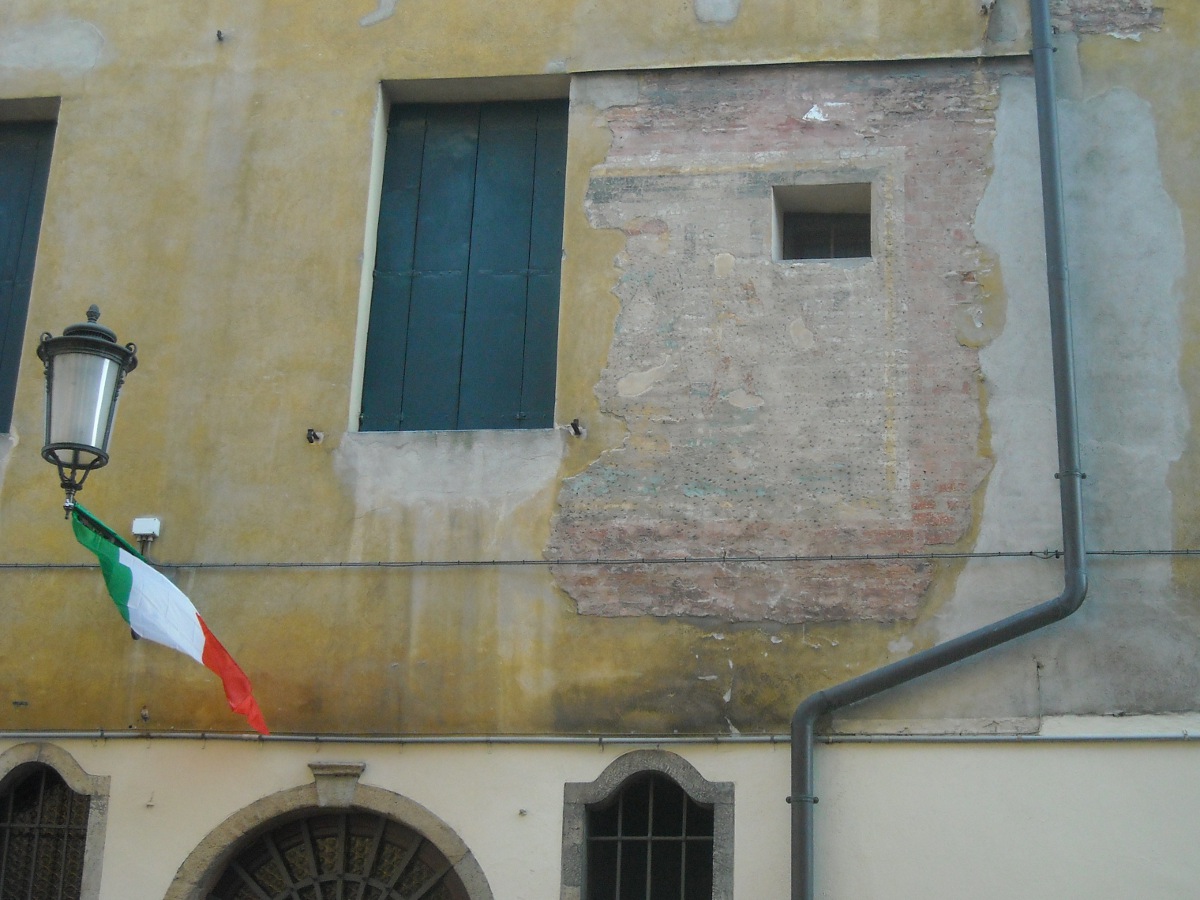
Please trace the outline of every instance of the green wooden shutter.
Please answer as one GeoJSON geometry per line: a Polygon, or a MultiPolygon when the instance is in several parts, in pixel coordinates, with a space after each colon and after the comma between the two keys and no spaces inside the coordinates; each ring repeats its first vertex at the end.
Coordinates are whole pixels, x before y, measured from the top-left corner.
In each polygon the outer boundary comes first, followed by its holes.
{"type": "Polygon", "coordinates": [[[462,344],[478,124],[478,106],[428,107],[393,107],[385,163],[375,275],[364,376],[361,427],[365,430],[430,430],[456,427],[462,344]]]}
{"type": "Polygon", "coordinates": [[[548,427],[552,424],[566,139],[566,103],[556,102],[396,106],[391,113],[364,381],[361,426],[364,430],[416,430],[548,427]]]}
{"type": "Polygon", "coordinates": [[[401,425],[404,430],[457,429],[459,392],[471,241],[471,218],[474,201],[479,109],[477,105],[460,105],[427,109],[427,123],[416,229],[413,286],[407,343],[401,425]]]}
{"type": "Polygon", "coordinates": [[[394,107],[389,125],[381,196],[373,290],[363,382],[360,427],[364,430],[399,430],[413,271],[417,208],[420,186],[425,127],[423,110],[394,107]]]}
{"type": "Polygon", "coordinates": [[[544,428],[553,425],[566,142],[566,104],[560,101],[533,103],[494,104],[484,109],[480,133],[480,159],[477,181],[460,418],[461,428],[544,428]]]}
{"type": "Polygon", "coordinates": [[[483,108],[480,124],[480,155],[477,176],[463,369],[460,428],[518,428],[522,423],[520,396],[532,199],[534,191],[534,160],[536,144],[536,111],[523,104],[495,104],[483,108]]]}
{"type": "Polygon", "coordinates": [[[24,336],[37,243],[48,175],[54,127],[54,123],[0,123],[0,433],[10,430],[16,383],[24,336]]]}
{"type": "Polygon", "coordinates": [[[557,363],[558,322],[567,139],[567,110],[565,102],[539,106],[535,185],[529,258],[529,282],[526,314],[521,406],[525,414],[524,426],[532,428],[553,427],[557,363]]]}

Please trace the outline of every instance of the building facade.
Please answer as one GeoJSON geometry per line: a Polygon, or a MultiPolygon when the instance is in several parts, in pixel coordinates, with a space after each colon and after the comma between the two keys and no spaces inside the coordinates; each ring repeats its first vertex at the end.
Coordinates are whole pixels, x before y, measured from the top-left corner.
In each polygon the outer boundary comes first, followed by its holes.
{"type": "MultiPolygon", "coordinates": [[[[187,8],[11,0],[0,19],[0,821],[0,885],[37,883],[35,897],[233,898],[356,895],[514,900],[788,896],[791,875],[789,719],[805,697],[1053,598],[1063,587],[1062,537],[1030,13],[1023,0],[823,3],[768,0],[453,2],[366,0],[343,10],[309,0],[203,4],[187,8]],[[140,357],[123,390],[110,465],[90,478],[80,500],[124,535],[138,515],[162,520],[148,556],[188,595],[249,676],[273,734],[260,738],[228,709],[214,676],[173,650],[131,638],[63,518],[52,471],[39,457],[44,388],[36,337],[80,320],[90,303],[140,357]]],[[[1198,688],[1200,445],[1191,428],[1200,326],[1196,141],[1200,14],[1185,2],[1051,2],[1090,590],[1081,610],[1060,623],[835,713],[819,722],[814,815],[818,897],[1187,897],[1196,878],[1198,688]]]]}

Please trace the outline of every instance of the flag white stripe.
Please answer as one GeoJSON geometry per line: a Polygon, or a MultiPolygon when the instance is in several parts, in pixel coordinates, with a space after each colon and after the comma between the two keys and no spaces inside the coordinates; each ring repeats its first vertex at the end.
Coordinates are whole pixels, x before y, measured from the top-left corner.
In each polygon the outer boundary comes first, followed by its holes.
{"type": "Polygon", "coordinates": [[[205,637],[198,620],[198,613],[190,600],[163,575],[123,549],[118,547],[119,562],[131,571],[132,578],[128,606],[130,626],[139,636],[170,647],[191,657],[202,664],[205,637]]]}

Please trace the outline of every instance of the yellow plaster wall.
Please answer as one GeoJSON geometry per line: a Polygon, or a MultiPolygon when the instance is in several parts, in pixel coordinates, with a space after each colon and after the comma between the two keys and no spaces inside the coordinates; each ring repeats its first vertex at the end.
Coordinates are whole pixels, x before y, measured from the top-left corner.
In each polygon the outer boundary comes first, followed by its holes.
{"type": "MultiPolygon", "coordinates": [[[[988,43],[989,16],[975,0],[912,0],[900,5],[879,0],[684,0],[606,0],[602,3],[585,0],[499,0],[488,5],[430,0],[361,0],[334,8],[321,3],[272,0],[242,3],[227,0],[184,9],[168,9],[146,2],[114,8],[102,2],[14,0],[3,25],[11,40],[23,42],[12,58],[29,61],[30,41],[56,34],[60,51],[63,26],[95,32],[105,68],[201,68],[214,62],[214,49],[225,59],[252,60],[252,68],[264,70],[359,72],[386,71],[386,78],[432,78],[810,60],[910,58],[961,56],[1001,48],[988,43]],[[220,48],[212,47],[218,29],[225,39],[220,48]]],[[[1020,19],[1019,3],[1000,0],[1001,14],[1020,19]]]]}
{"type": "MultiPolygon", "coordinates": [[[[159,514],[165,530],[152,555],[167,562],[298,562],[439,559],[540,558],[559,482],[623,439],[621,423],[599,417],[593,386],[617,317],[612,258],[622,242],[588,224],[581,210],[589,170],[604,154],[609,133],[578,110],[572,125],[560,356],[587,363],[560,365],[559,420],[590,419],[585,439],[564,439],[559,471],[517,503],[466,503],[432,518],[372,508],[337,465],[352,389],[373,130],[381,81],[753,62],[968,55],[983,51],[987,23],[976,2],[748,2],[728,24],[701,23],[691,5],[665,2],[451,4],[402,0],[375,24],[360,24],[392,5],[267,2],[186,6],[14,0],[0,18],[0,98],[62,97],[10,451],[0,475],[0,562],[74,565],[86,560],[60,516],[54,474],[39,458],[42,373],[31,348],[39,331],[58,332],[96,301],[121,339],[139,343],[141,363],[126,385],[110,466],[88,484],[81,500],[122,531],[136,514],[159,514]],[[308,427],[325,432],[322,444],[306,443],[308,427]]],[[[543,567],[508,569],[168,569],[252,676],[269,722],[278,731],[397,732],[754,729],[779,729],[807,691],[886,662],[906,632],[880,623],[767,628],[682,619],[580,618],[543,567]]],[[[134,642],[105,598],[95,570],[0,568],[4,624],[0,637],[0,724],[7,728],[238,729],[209,673],[162,648],[134,642]]],[[[1082,52],[1089,78],[1136,82],[1159,108],[1173,186],[1185,195],[1190,115],[1162,77],[1195,57],[1195,14],[1174,12],[1169,32],[1140,44],[1087,39],[1082,52]]],[[[953,583],[956,567],[947,564],[935,577],[935,594],[953,583]]],[[[1200,205],[1184,201],[1189,236],[1197,232],[1200,205]]]]}

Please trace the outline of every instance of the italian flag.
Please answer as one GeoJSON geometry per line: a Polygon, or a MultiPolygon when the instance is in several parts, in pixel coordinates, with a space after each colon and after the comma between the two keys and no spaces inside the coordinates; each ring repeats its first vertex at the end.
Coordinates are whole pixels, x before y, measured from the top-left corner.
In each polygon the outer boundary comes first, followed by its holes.
{"type": "Polygon", "coordinates": [[[209,629],[187,596],[153,567],[127,542],[77,503],[72,510],[72,524],[77,540],[97,557],[108,590],[119,611],[135,635],[178,650],[206,666],[220,677],[231,709],[244,716],[255,730],[265,735],[269,732],[246,675],[209,629]]]}

